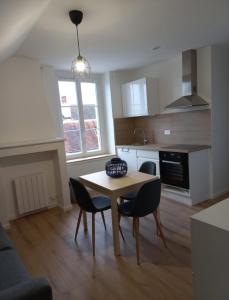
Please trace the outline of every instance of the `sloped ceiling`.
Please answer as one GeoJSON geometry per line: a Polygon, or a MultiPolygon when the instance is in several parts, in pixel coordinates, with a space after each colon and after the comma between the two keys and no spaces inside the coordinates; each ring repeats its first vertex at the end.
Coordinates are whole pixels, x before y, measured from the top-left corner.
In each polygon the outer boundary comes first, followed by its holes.
{"type": "Polygon", "coordinates": [[[69,19],[68,12],[73,9],[79,9],[83,11],[85,17],[79,27],[80,42],[82,55],[86,56],[90,63],[93,72],[98,72],[139,67],[172,57],[184,50],[201,47],[223,42],[229,42],[229,24],[228,20],[229,0],[91,0],[52,0],[49,4],[49,0],[17,0],[13,1],[1,0],[0,5],[0,60],[12,54],[39,59],[42,63],[51,65],[58,69],[70,69],[71,61],[77,53],[75,28],[69,19]],[[161,47],[157,50],[151,50],[157,46],[161,47]]]}
{"type": "Polygon", "coordinates": [[[0,3],[0,62],[13,55],[23,42],[30,31],[34,25],[38,20],[44,10],[47,6],[51,0],[1,0],[0,3]]]}

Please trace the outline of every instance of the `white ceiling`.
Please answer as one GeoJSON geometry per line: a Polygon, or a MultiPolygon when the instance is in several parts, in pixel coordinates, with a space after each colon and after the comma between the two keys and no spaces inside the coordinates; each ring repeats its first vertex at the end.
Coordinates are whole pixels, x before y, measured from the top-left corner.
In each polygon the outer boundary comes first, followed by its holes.
{"type": "MultiPolygon", "coordinates": [[[[197,48],[220,42],[229,42],[229,23],[228,18],[229,0],[96,0],[52,0],[45,9],[48,0],[25,0],[1,1],[0,8],[2,14],[2,2],[11,2],[15,4],[9,10],[9,14],[14,12],[14,18],[16,23],[24,22],[28,27],[23,34],[28,36],[20,40],[21,44],[20,48],[16,51],[16,55],[37,58],[43,63],[51,65],[58,69],[69,69],[73,57],[76,53],[75,45],[76,41],[75,28],[68,16],[69,9],[81,9],[84,13],[84,18],[79,27],[80,42],[82,55],[86,56],[90,63],[93,72],[100,72],[138,67],[171,57],[184,50],[192,48],[197,48]],[[25,18],[28,19],[28,3],[34,3],[29,5],[30,17],[30,22],[23,19],[18,20],[18,12],[22,13],[25,8],[25,18]],[[31,21],[32,17],[36,23],[32,30],[28,33],[32,26],[31,21]],[[160,50],[152,51],[154,46],[160,46],[160,50]],[[38,21],[36,17],[44,10],[38,21]]],[[[23,31],[18,26],[14,26],[14,35],[9,39],[10,28],[5,30],[5,36],[0,32],[0,45],[9,45],[15,36],[20,36],[23,31]]],[[[14,44],[11,48],[11,52],[17,48],[14,44]]],[[[0,17],[0,29],[2,22],[0,17]]]]}
{"type": "Polygon", "coordinates": [[[49,4],[50,0],[13,0],[0,0],[0,62],[13,55],[22,43],[33,26],[37,21],[48,4],[49,4]]]}

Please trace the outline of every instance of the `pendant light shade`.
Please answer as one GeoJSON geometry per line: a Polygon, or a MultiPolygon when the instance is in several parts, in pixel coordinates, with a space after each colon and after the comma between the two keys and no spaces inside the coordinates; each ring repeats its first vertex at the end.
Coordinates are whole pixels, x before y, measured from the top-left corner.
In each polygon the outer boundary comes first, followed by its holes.
{"type": "Polygon", "coordinates": [[[71,70],[76,76],[81,78],[88,77],[90,74],[90,67],[89,63],[85,58],[80,55],[79,55],[73,59],[72,63],[71,70]]]}
{"type": "Polygon", "coordinates": [[[76,26],[77,42],[78,55],[73,59],[71,69],[74,74],[76,78],[85,78],[89,77],[90,73],[91,70],[90,65],[86,58],[82,56],[80,50],[79,37],[78,30],[78,26],[81,22],[83,18],[83,14],[81,11],[77,10],[73,10],[69,12],[69,16],[73,24],[76,26]]]}

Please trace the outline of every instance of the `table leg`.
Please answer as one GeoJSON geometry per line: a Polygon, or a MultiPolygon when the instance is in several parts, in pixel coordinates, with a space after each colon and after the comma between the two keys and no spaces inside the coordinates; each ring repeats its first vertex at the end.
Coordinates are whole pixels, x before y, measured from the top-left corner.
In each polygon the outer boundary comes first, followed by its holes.
{"type": "Polygon", "coordinates": [[[85,211],[83,211],[83,218],[84,230],[85,234],[88,230],[87,221],[87,216],[85,211]]]}
{"type": "Polygon", "coordinates": [[[114,252],[115,256],[119,256],[120,254],[120,247],[119,230],[118,214],[117,197],[113,196],[112,198],[111,196],[111,206],[112,222],[113,236],[113,240],[114,252]]]}

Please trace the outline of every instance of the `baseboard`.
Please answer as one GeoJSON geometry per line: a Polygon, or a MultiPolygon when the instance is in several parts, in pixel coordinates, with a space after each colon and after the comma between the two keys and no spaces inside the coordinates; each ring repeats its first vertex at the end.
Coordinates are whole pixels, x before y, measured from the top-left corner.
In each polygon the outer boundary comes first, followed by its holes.
{"type": "Polygon", "coordinates": [[[161,193],[163,197],[173,200],[180,203],[185,204],[185,205],[190,206],[192,205],[192,201],[188,192],[170,189],[165,187],[163,187],[161,193]]]}
{"type": "MultiPolygon", "coordinates": [[[[17,214],[12,215],[9,217],[9,221],[11,221],[15,220],[19,218],[22,218],[26,216],[42,212],[43,211],[45,211],[51,209],[58,206],[57,205],[56,203],[55,203],[53,203],[49,205],[48,206],[37,210],[31,211],[27,213],[21,215],[16,213],[17,214]]],[[[6,223],[6,227],[7,226],[9,225],[10,228],[10,224],[11,223],[6,223]]]]}
{"type": "Polygon", "coordinates": [[[71,205],[63,206],[58,206],[65,212],[72,210],[72,205],[70,204],[71,205]]]}
{"type": "Polygon", "coordinates": [[[218,192],[212,195],[210,199],[213,200],[214,200],[220,197],[226,196],[228,194],[229,197],[229,189],[226,189],[226,190],[222,192],[223,191],[219,192],[218,192]]]}

